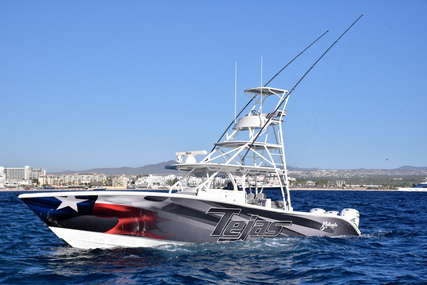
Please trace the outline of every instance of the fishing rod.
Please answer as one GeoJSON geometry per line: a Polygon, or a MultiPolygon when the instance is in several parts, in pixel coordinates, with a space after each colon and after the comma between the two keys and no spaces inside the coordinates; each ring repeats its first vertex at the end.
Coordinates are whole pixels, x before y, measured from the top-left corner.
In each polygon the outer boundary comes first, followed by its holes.
{"type": "Polygon", "coordinates": [[[295,89],[299,84],[314,67],[329,51],[347,32],[349,30],[355,25],[364,14],[364,13],[358,17],[338,38],[317,60],[306,72],[293,87],[282,101],[276,108],[273,113],[270,114],[267,117],[268,120],[266,122],[252,141],[252,142],[249,146],[245,154],[241,159],[243,164],[244,164],[244,160],[247,155],[249,151],[253,146],[255,142],[258,138],[265,128],[269,123],[273,117],[273,115],[272,114],[276,113],[282,106],[285,101],[286,103],[286,101],[290,95],[295,89]]]}
{"type": "MultiPolygon", "coordinates": [[[[327,33],[330,31],[328,30],[325,32],[308,46],[301,52],[296,56],[289,62],[264,85],[265,88],[273,79],[274,79],[287,67],[295,60],[301,55],[309,48],[327,33]]],[[[237,116],[233,119],[229,125],[218,140],[217,142],[220,142],[221,140],[235,121],[242,113],[245,109],[249,106],[256,96],[255,94],[249,101],[242,109],[237,116]]],[[[215,145],[211,151],[211,152],[215,149],[215,145]]]]}
{"type": "Polygon", "coordinates": [[[316,42],[321,38],[327,33],[330,31],[328,30],[327,30],[319,37],[308,46],[301,52],[295,57],[286,65],[263,86],[265,87],[274,79],[287,67],[296,59],[302,54],[316,42]]]}

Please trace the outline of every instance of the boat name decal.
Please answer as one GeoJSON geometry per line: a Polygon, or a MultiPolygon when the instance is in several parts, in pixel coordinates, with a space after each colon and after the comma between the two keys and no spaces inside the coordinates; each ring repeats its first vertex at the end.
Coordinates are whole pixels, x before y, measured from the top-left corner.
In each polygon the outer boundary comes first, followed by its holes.
{"type": "Polygon", "coordinates": [[[205,214],[222,214],[222,216],[211,234],[212,237],[218,237],[218,241],[226,241],[245,240],[249,237],[278,237],[282,231],[283,227],[292,225],[292,221],[277,221],[271,222],[264,220],[260,220],[258,215],[250,215],[250,220],[232,220],[232,217],[236,215],[240,217],[241,209],[229,208],[210,208],[205,214]]]}
{"type": "Polygon", "coordinates": [[[320,231],[324,231],[326,228],[330,228],[332,229],[338,226],[336,223],[332,223],[328,221],[323,221],[323,223],[320,229],[320,231]]]}

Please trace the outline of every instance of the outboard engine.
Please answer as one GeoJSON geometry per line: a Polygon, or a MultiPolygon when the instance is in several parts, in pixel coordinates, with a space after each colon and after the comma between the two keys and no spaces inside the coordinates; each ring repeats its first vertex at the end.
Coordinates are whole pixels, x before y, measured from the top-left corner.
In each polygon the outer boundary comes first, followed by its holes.
{"type": "Polygon", "coordinates": [[[349,208],[347,208],[342,210],[340,216],[341,216],[349,220],[353,223],[358,227],[359,227],[359,218],[360,216],[359,211],[349,208]]]}
{"type": "Polygon", "coordinates": [[[314,208],[310,210],[310,213],[323,214],[327,213],[326,212],[324,209],[318,208],[314,208]]]}

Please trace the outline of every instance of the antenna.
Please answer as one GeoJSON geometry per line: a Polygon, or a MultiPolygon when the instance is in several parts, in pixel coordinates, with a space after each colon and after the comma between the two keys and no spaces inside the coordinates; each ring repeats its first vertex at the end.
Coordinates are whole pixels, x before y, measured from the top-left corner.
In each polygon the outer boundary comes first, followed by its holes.
{"type": "Polygon", "coordinates": [[[236,125],[236,121],[237,115],[236,117],[237,111],[237,106],[236,108],[237,102],[237,62],[235,62],[235,93],[234,91],[235,95],[235,117],[234,122],[236,125]]]}
{"type": "MultiPolygon", "coordinates": [[[[261,85],[259,86],[263,86],[263,75],[262,77],[263,73],[263,56],[261,56],[261,85]]],[[[261,95],[260,93],[261,99],[261,107],[260,111],[262,114],[262,88],[261,90],[261,95]]]]}
{"type": "Polygon", "coordinates": [[[261,56],[261,82],[260,86],[263,86],[263,56],[261,56]]]}

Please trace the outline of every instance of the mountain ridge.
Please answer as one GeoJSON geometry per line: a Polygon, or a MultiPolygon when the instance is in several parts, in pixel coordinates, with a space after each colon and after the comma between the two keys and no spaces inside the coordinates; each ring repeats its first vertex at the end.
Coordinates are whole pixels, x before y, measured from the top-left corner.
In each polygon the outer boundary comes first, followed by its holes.
{"type": "Polygon", "coordinates": [[[94,173],[110,175],[122,175],[122,174],[130,176],[135,175],[154,174],[163,175],[172,174],[176,174],[177,170],[165,169],[165,166],[176,163],[173,159],[169,161],[163,162],[155,164],[150,164],[139,167],[129,167],[107,168],[95,168],[84,170],[77,170],[79,171],[72,170],[68,170],[60,172],[56,172],[48,173],[53,175],[70,174],[78,173],[81,174],[90,174],[94,173]]]}
{"type": "MultiPolygon", "coordinates": [[[[85,170],[73,171],[75,170],[70,170],[59,172],[54,172],[48,173],[53,175],[70,174],[78,173],[81,174],[89,174],[96,173],[110,175],[121,175],[123,174],[128,176],[150,174],[162,175],[175,174],[180,173],[176,170],[166,169],[165,166],[177,163],[173,160],[168,161],[162,162],[154,164],[150,164],[139,167],[129,167],[107,168],[94,168],[85,170]]],[[[288,171],[319,171],[321,168],[300,168],[296,167],[288,166],[288,171]]],[[[427,170],[427,167],[402,166],[395,169],[388,169],[391,170],[409,170],[413,169],[422,170],[427,170]]],[[[330,170],[341,170],[339,169],[327,169],[330,170]]]]}

